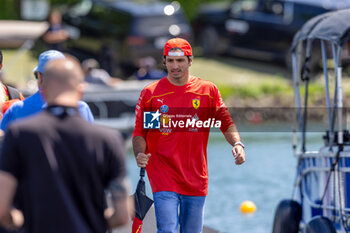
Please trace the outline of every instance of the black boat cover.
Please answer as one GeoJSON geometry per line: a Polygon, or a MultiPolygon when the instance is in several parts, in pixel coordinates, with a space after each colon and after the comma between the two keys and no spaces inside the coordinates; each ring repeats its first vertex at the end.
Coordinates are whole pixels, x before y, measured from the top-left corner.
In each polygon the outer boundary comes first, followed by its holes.
{"type": "Polygon", "coordinates": [[[306,40],[310,40],[317,39],[325,40],[333,42],[338,45],[343,47],[350,39],[350,9],[334,11],[319,15],[308,20],[303,26],[296,34],[293,39],[291,49],[293,52],[296,48],[299,42],[306,40]]]}

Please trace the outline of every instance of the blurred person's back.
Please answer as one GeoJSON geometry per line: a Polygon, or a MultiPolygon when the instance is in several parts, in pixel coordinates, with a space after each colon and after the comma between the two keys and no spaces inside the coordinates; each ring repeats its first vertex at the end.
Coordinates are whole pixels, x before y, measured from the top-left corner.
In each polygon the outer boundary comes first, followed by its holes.
{"type": "MultiPolygon", "coordinates": [[[[106,233],[107,226],[112,227],[126,223],[130,217],[126,207],[127,191],[124,185],[126,171],[124,150],[120,136],[114,131],[99,127],[83,120],[78,111],[77,106],[83,90],[83,75],[78,63],[63,59],[53,61],[47,65],[43,87],[43,92],[48,106],[43,112],[25,120],[10,125],[6,133],[0,158],[0,186],[3,177],[1,172],[5,172],[17,180],[21,206],[25,221],[25,231],[31,233],[45,233],[49,232],[64,233],[82,232],[87,233],[106,233]],[[110,216],[105,218],[104,213],[106,207],[105,192],[108,187],[111,191],[114,199],[113,206],[118,217],[110,216]],[[119,195],[117,200],[113,195],[119,195]]],[[[0,197],[4,195],[7,190],[0,190],[0,197]]],[[[0,213],[3,206],[0,199],[0,213]]],[[[0,215],[0,224],[3,222],[0,215]]]]}

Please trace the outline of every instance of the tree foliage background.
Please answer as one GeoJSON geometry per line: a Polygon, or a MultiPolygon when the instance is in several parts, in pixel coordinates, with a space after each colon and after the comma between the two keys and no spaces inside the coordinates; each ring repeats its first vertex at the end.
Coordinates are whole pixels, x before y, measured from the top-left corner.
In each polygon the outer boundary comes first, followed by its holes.
{"type": "MultiPolygon", "coordinates": [[[[21,1],[27,1],[25,0],[1,0],[0,15],[0,19],[20,19],[20,13],[21,1]]],[[[217,2],[229,1],[231,0],[177,0],[181,5],[185,13],[189,20],[192,20],[195,16],[197,12],[200,5],[201,4],[217,2]]],[[[46,0],[50,3],[51,7],[55,7],[66,6],[72,5],[81,1],[82,0],[46,0]]],[[[162,0],[160,1],[167,2],[172,2],[172,0],[162,0]]],[[[147,2],[147,0],[143,0],[142,2],[147,2]]],[[[34,1],[36,0],[31,0],[34,1]]]]}
{"type": "Polygon", "coordinates": [[[19,19],[20,15],[20,11],[18,10],[20,6],[20,1],[18,0],[3,0],[1,1],[0,14],[0,19],[19,19]]]}
{"type": "MultiPolygon", "coordinates": [[[[188,19],[190,20],[194,19],[194,18],[196,15],[200,5],[203,4],[213,3],[220,2],[231,2],[235,0],[175,0],[180,3],[188,19]]],[[[171,2],[174,0],[161,0],[167,2],[171,2]]]]}
{"type": "MultiPolygon", "coordinates": [[[[21,11],[21,2],[27,0],[0,0],[1,4],[0,11],[0,20],[3,19],[21,19],[20,13],[21,11]]],[[[56,7],[66,5],[71,5],[80,2],[80,0],[46,0],[50,5],[52,7],[56,7]]],[[[40,1],[38,0],[29,0],[32,1],[40,1]]]]}

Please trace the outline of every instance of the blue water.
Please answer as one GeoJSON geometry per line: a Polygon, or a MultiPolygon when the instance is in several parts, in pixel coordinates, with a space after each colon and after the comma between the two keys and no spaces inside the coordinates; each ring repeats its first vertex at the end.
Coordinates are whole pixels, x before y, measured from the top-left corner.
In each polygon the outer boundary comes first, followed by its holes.
{"type": "MultiPolygon", "coordinates": [[[[234,164],[234,160],[231,153],[231,147],[225,140],[222,134],[216,133],[211,134],[208,147],[209,188],[205,208],[204,224],[222,232],[233,233],[267,233],[272,232],[272,226],[274,215],[274,211],[280,200],[287,198],[291,198],[296,167],[296,160],[293,155],[292,144],[292,133],[278,133],[241,133],[246,147],[246,162],[242,165],[238,166],[234,164]],[[241,203],[246,200],[253,201],[257,207],[257,211],[251,215],[245,215],[240,212],[239,208],[241,203]]],[[[133,156],[130,155],[128,161],[129,176],[134,190],[137,182],[139,169],[137,167],[133,156]]],[[[311,137],[309,141],[311,146],[307,149],[317,149],[322,145],[321,136],[318,134],[311,137]]],[[[152,196],[151,191],[149,186],[147,186],[147,193],[152,196]]]]}

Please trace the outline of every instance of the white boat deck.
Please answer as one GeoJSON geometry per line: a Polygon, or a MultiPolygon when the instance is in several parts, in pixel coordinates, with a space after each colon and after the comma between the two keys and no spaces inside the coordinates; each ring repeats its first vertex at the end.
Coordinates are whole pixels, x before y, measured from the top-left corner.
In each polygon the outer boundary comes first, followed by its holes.
{"type": "Polygon", "coordinates": [[[35,40],[44,34],[47,30],[49,25],[46,21],[40,22],[29,21],[19,20],[0,20],[0,48],[17,48],[21,46],[25,41],[30,40],[35,40]]]}

